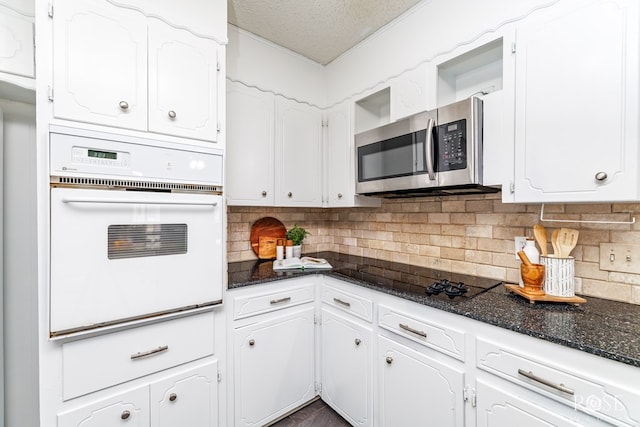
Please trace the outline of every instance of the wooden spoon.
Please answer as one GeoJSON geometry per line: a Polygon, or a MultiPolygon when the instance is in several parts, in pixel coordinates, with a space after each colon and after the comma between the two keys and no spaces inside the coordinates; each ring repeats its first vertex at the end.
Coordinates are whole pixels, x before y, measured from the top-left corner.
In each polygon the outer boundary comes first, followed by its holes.
{"type": "Polygon", "coordinates": [[[547,236],[545,227],[540,224],[536,224],[533,228],[534,233],[534,237],[540,248],[541,254],[543,256],[548,256],[547,245],[547,236]]]}
{"type": "Polygon", "coordinates": [[[558,258],[560,257],[558,245],[558,237],[560,229],[556,229],[552,232],[551,243],[554,251],[554,255],[557,259],[558,258]]]}
{"type": "Polygon", "coordinates": [[[576,246],[579,234],[578,230],[563,228],[561,228],[559,232],[558,241],[558,246],[561,254],[560,258],[565,258],[569,257],[571,252],[576,246]]]}

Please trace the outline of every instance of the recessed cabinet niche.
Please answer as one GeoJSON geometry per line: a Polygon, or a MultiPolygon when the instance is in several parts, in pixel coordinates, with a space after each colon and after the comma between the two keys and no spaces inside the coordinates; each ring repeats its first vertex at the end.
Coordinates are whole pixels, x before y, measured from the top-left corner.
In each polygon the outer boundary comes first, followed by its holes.
{"type": "Polygon", "coordinates": [[[213,40],[196,36],[187,30],[174,28],[156,18],[146,18],[138,12],[113,6],[101,1],[57,2],[53,19],[53,35],[54,39],[53,114],[57,118],[210,141],[216,141],[219,128],[217,99],[220,74],[220,62],[224,56],[224,48],[213,40]]]}

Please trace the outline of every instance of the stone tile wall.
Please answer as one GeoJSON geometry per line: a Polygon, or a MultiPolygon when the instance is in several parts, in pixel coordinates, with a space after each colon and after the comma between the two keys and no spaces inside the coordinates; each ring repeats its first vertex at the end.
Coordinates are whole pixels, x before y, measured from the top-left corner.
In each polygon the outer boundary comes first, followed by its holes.
{"type": "MultiPolygon", "coordinates": [[[[256,259],[249,242],[251,224],[261,217],[272,216],[281,220],[288,229],[298,223],[310,232],[303,245],[303,253],[327,250],[370,257],[517,282],[519,275],[519,263],[514,254],[514,237],[532,235],[532,226],[540,221],[540,204],[503,204],[499,194],[437,198],[383,199],[381,208],[322,209],[235,207],[228,207],[228,261],[256,259]]],[[[549,236],[555,228],[564,227],[578,229],[580,233],[578,244],[572,253],[576,260],[576,291],[580,294],[640,304],[640,275],[605,271],[599,269],[600,243],[627,243],[640,244],[640,224],[627,225],[544,222],[549,236]]],[[[640,203],[628,204],[573,204],[545,205],[545,218],[627,221],[634,216],[640,221],[640,203]]]]}

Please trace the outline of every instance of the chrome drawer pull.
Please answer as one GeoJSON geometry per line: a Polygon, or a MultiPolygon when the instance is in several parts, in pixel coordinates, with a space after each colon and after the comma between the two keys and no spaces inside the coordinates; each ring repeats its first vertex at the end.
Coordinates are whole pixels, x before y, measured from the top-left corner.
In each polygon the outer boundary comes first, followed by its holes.
{"type": "Polygon", "coordinates": [[[164,352],[168,350],[168,345],[164,345],[158,347],[154,349],[143,352],[139,352],[130,356],[131,360],[135,360],[158,354],[164,352]]]}
{"type": "Polygon", "coordinates": [[[131,415],[130,411],[126,410],[124,410],[121,414],[120,418],[123,420],[127,420],[131,415]]]}
{"type": "Polygon", "coordinates": [[[530,371],[525,371],[522,369],[518,369],[518,374],[522,375],[532,380],[562,392],[570,395],[574,395],[574,390],[567,387],[562,384],[557,384],[540,377],[534,374],[530,371]]]}
{"type": "Polygon", "coordinates": [[[400,323],[399,322],[399,327],[404,330],[405,330],[414,334],[422,337],[427,338],[427,336],[426,332],[417,330],[412,328],[407,325],[400,323]]]}
{"type": "Polygon", "coordinates": [[[333,298],[333,301],[337,303],[346,307],[350,307],[350,303],[342,300],[338,298],[333,298]]]}
{"type": "Polygon", "coordinates": [[[288,302],[291,300],[291,297],[285,297],[276,300],[272,300],[271,299],[270,304],[277,304],[281,303],[288,302]]]}

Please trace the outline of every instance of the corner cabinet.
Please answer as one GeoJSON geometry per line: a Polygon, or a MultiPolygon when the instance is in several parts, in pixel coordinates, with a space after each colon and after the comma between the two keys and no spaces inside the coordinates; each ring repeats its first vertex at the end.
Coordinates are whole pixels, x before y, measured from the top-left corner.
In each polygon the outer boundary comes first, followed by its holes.
{"type": "Polygon", "coordinates": [[[373,197],[359,196],[355,194],[355,151],[352,125],[350,103],[346,101],[329,108],[326,113],[325,162],[324,168],[325,186],[324,207],[335,207],[380,206],[381,199],[373,197]]]}
{"type": "Polygon", "coordinates": [[[155,18],[147,18],[137,11],[114,6],[106,1],[90,0],[82,2],[56,1],[53,17],[53,84],[52,93],[54,117],[63,119],[216,142],[219,129],[218,116],[218,87],[224,85],[222,69],[225,48],[213,40],[197,36],[187,30],[174,28],[155,18]]]}
{"type": "Polygon", "coordinates": [[[631,201],[639,199],[639,130],[637,121],[639,114],[639,58],[640,18],[638,2],[633,0],[601,0],[579,1],[574,0],[562,3],[519,25],[516,30],[515,129],[515,202],[572,202],[631,201]]]}
{"type": "Polygon", "coordinates": [[[372,357],[375,346],[370,319],[366,314],[371,315],[373,304],[371,300],[354,294],[345,292],[323,283],[322,288],[321,329],[321,343],[319,354],[321,361],[321,398],[353,426],[373,426],[373,380],[372,357]]]}
{"type": "Polygon", "coordinates": [[[250,87],[238,82],[227,81],[227,200],[229,205],[244,206],[289,206],[322,207],[322,128],[323,120],[322,111],[318,108],[250,87]]]}
{"type": "Polygon", "coordinates": [[[315,398],[315,327],[314,282],[303,279],[272,286],[268,290],[245,288],[232,292],[231,324],[233,329],[229,338],[230,360],[233,366],[233,379],[230,393],[230,409],[235,416],[234,426],[265,426],[315,398]]]}

